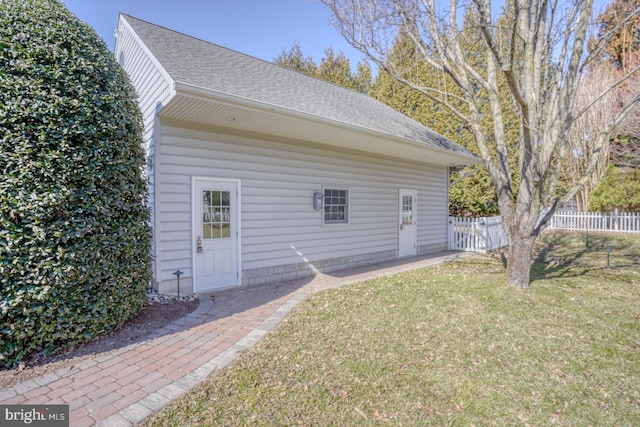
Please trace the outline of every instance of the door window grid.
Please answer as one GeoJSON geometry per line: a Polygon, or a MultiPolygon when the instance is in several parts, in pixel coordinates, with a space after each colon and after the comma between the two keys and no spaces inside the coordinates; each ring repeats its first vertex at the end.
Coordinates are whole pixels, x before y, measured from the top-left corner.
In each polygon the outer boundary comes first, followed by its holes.
{"type": "Polygon", "coordinates": [[[229,238],[231,225],[230,220],[230,191],[203,190],[203,239],[212,239],[229,238]]]}
{"type": "Polygon", "coordinates": [[[403,196],[402,205],[402,225],[411,225],[413,222],[413,196],[403,196]]]}
{"type": "Polygon", "coordinates": [[[343,189],[330,189],[326,188],[324,191],[324,196],[323,200],[324,204],[324,223],[326,224],[349,223],[349,190],[343,189]]]}

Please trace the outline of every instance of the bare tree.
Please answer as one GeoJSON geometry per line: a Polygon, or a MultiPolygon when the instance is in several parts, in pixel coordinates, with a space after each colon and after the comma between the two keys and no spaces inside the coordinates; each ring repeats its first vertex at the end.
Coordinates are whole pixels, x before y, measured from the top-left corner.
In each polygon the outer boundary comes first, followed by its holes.
{"type": "MultiPolygon", "coordinates": [[[[589,197],[591,193],[604,177],[608,167],[610,148],[608,138],[599,151],[594,149],[594,144],[598,143],[597,136],[601,130],[606,128],[609,123],[614,120],[620,109],[619,99],[622,95],[622,88],[616,88],[600,98],[596,104],[574,120],[567,137],[567,154],[568,158],[560,172],[560,176],[565,184],[572,186],[583,176],[591,163],[595,160],[595,166],[593,172],[578,191],[575,197],[577,209],[582,212],[589,211],[589,197]]],[[[602,93],[620,78],[620,71],[608,62],[600,62],[592,66],[579,82],[574,103],[574,111],[580,111],[591,103],[594,96],[602,93]]]]}
{"type": "MultiPolygon", "coordinates": [[[[508,2],[505,11],[494,11],[490,0],[452,0],[442,10],[436,0],[322,0],[332,11],[335,25],[349,43],[360,50],[381,69],[445,106],[466,122],[471,129],[481,157],[495,187],[509,243],[507,262],[507,282],[520,289],[529,287],[534,240],[557,207],[573,199],[598,166],[595,155],[575,183],[560,194],[558,190],[559,171],[573,158],[567,145],[568,135],[573,123],[609,91],[598,94],[583,109],[576,111],[574,107],[579,81],[588,63],[599,54],[597,46],[590,55],[586,55],[586,40],[592,14],[592,0],[515,0],[508,2]],[[418,64],[390,65],[386,58],[400,29],[409,35],[420,55],[420,59],[454,80],[462,95],[446,93],[437,87],[424,87],[419,80],[412,80],[410,70],[418,64]],[[506,82],[510,96],[509,103],[516,106],[520,128],[518,141],[506,140],[503,112],[507,107],[500,95],[500,82],[506,82]],[[482,60],[465,51],[464,38],[470,31],[481,35],[484,51],[482,60]],[[493,132],[485,133],[482,127],[482,104],[488,101],[493,119],[493,132]],[[510,173],[508,157],[517,154],[519,165],[515,174],[510,173]],[[474,14],[475,20],[462,19],[468,14],[474,14]],[[459,102],[451,102],[455,96],[459,102]]],[[[617,115],[593,137],[592,152],[602,151],[611,130],[617,126],[640,100],[639,94],[620,109],[617,115]]],[[[623,76],[608,89],[625,81],[637,68],[623,76]]]]}
{"type": "MultiPolygon", "coordinates": [[[[614,134],[615,136],[611,150],[612,154],[611,159],[615,166],[640,169],[640,105],[638,105],[615,130],[614,134]],[[627,139],[625,144],[621,140],[627,139]]],[[[624,70],[640,65],[640,46],[638,46],[635,51],[625,53],[623,65],[620,69],[624,70]]],[[[625,86],[621,96],[629,98],[640,92],[640,73],[638,73],[625,86]]],[[[639,38],[640,36],[640,27],[637,32],[639,38]]]]}

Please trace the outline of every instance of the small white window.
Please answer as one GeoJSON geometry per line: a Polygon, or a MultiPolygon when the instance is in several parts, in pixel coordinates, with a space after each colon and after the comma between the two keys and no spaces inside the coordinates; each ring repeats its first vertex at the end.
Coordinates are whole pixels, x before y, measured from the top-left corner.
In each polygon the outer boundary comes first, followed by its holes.
{"type": "Polygon", "coordinates": [[[349,223],[349,189],[324,188],[323,193],[323,224],[342,224],[349,223]]]}

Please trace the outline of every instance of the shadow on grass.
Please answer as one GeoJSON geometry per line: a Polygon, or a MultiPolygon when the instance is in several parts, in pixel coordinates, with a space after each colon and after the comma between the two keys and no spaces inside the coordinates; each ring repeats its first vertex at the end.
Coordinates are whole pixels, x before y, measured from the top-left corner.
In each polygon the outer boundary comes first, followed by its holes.
{"type": "Polygon", "coordinates": [[[608,258],[608,247],[610,250],[611,236],[604,234],[576,234],[549,232],[537,241],[536,253],[531,272],[531,282],[538,280],[584,276],[590,272],[612,268],[623,269],[633,265],[633,260],[626,260],[624,256],[618,258],[615,266],[610,265],[608,258]]]}

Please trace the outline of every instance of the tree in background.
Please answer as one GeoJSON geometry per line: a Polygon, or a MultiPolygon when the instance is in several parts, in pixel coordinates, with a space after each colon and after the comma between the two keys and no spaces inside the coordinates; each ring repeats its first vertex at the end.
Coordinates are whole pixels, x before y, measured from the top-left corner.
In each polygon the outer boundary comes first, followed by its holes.
{"type": "Polygon", "coordinates": [[[594,146],[598,141],[597,134],[613,120],[620,110],[619,98],[622,92],[619,87],[610,91],[600,98],[597,103],[583,112],[580,112],[589,106],[595,96],[602,93],[621,77],[619,70],[608,63],[600,62],[592,65],[580,80],[574,104],[575,114],[580,114],[574,121],[567,138],[567,152],[570,159],[560,171],[560,177],[563,183],[568,186],[574,186],[583,175],[591,163],[596,163],[593,172],[576,194],[575,200],[578,211],[583,212],[589,211],[590,194],[600,184],[608,170],[610,147],[608,139],[598,151],[594,146]]]}
{"type": "MultiPolygon", "coordinates": [[[[640,168],[640,107],[636,107],[629,115],[610,135],[609,164],[604,179],[593,191],[591,200],[589,200],[589,210],[606,211],[616,209],[629,212],[639,211],[640,207],[637,200],[638,172],[640,168]]],[[[597,33],[590,41],[590,48],[598,53],[598,67],[608,69],[609,76],[599,76],[605,79],[614,74],[622,75],[637,69],[640,64],[640,0],[613,0],[597,18],[597,33]],[[599,53],[596,48],[602,48],[599,53]]],[[[625,99],[631,98],[640,92],[640,76],[636,74],[616,90],[619,105],[608,107],[614,110],[625,104],[625,99]]],[[[611,93],[605,98],[612,98],[611,93]]]]}
{"type": "Polygon", "coordinates": [[[105,44],[90,27],[82,23],[57,0],[0,0],[0,183],[0,366],[13,366],[28,355],[36,352],[51,353],[62,347],[72,346],[118,328],[142,307],[151,278],[149,211],[146,206],[147,187],[142,173],[146,161],[142,147],[141,119],[135,91],[105,44]]]}
{"type": "MultiPolygon", "coordinates": [[[[640,169],[640,137],[636,135],[628,135],[618,135],[611,141],[610,154],[611,164],[621,168],[625,168],[640,169]]],[[[634,123],[640,124],[640,121],[634,123]]]]}
{"type": "MultiPolygon", "coordinates": [[[[372,80],[372,71],[367,61],[360,61],[356,75],[349,74],[350,67],[349,60],[341,53],[337,54],[329,47],[318,66],[311,57],[305,57],[299,44],[295,43],[289,50],[285,50],[274,59],[275,63],[336,84],[365,93],[416,120],[455,142],[472,150],[476,150],[470,130],[465,123],[449,113],[446,109],[423,94],[396,80],[383,70],[372,80]]],[[[483,216],[494,215],[498,213],[496,194],[486,170],[481,167],[453,167],[450,172],[449,211],[451,215],[464,216],[483,216]]],[[[433,69],[429,64],[423,62],[411,72],[419,74],[425,85],[439,85],[445,91],[456,91],[455,83],[445,74],[433,69]]],[[[401,64],[416,59],[407,57],[415,56],[410,40],[405,36],[399,35],[389,61],[401,64]]],[[[485,126],[491,127],[490,114],[486,114],[485,126]]]]}
{"type": "Polygon", "coordinates": [[[324,55],[320,62],[319,66],[317,67],[315,77],[331,82],[340,86],[355,90],[356,86],[355,78],[351,75],[350,60],[341,52],[337,54],[334,52],[333,48],[330,47],[324,50],[324,55]]]}
{"type": "Polygon", "coordinates": [[[315,75],[318,67],[310,56],[305,57],[299,42],[296,41],[289,50],[283,49],[279,56],[274,58],[273,62],[278,65],[309,75],[315,75]]]}
{"type": "MultiPolygon", "coordinates": [[[[420,91],[393,77],[386,70],[381,70],[375,80],[369,93],[373,97],[412,118],[451,140],[477,153],[472,134],[466,123],[450,113],[447,108],[434,101],[420,91]]],[[[449,214],[457,216],[490,216],[498,213],[496,194],[485,168],[475,165],[468,167],[456,167],[450,169],[449,214]]],[[[405,70],[404,78],[422,82],[423,86],[438,87],[442,92],[450,95],[449,101],[455,104],[458,90],[455,84],[448,75],[435,69],[429,64],[416,58],[417,53],[410,39],[401,31],[396,38],[393,48],[387,59],[387,67],[399,68],[408,63],[416,64],[410,69],[405,70]]],[[[461,109],[464,105],[458,105],[461,109]]]]}
{"type": "Polygon", "coordinates": [[[356,74],[351,73],[351,67],[350,60],[341,52],[337,53],[330,47],[325,50],[324,55],[319,64],[315,63],[312,57],[308,56],[305,57],[301,48],[297,41],[289,50],[283,49],[280,55],[274,58],[273,63],[350,89],[366,93],[371,85],[372,77],[371,69],[369,65],[366,61],[361,61],[357,66],[356,74]]]}
{"type": "Polygon", "coordinates": [[[627,169],[627,170],[610,165],[604,179],[601,184],[592,192],[590,200],[590,210],[601,212],[611,212],[617,209],[622,212],[640,212],[640,169],[627,169]]]}
{"type": "Polygon", "coordinates": [[[370,92],[371,87],[373,79],[373,72],[370,65],[367,61],[361,61],[357,64],[357,68],[355,76],[353,76],[355,83],[355,90],[362,93],[367,94],[370,92]]]}
{"type": "MultiPolygon", "coordinates": [[[[381,69],[439,103],[467,124],[471,130],[480,156],[493,184],[509,242],[506,281],[520,290],[529,286],[533,247],[536,237],[557,208],[572,200],[596,168],[597,162],[592,160],[574,184],[562,190],[559,184],[559,172],[573,157],[567,147],[567,136],[577,117],[574,107],[579,79],[588,65],[603,49],[602,44],[590,55],[586,55],[586,41],[592,16],[592,1],[528,0],[507,2],[509,16],[492,9],[492,2],[483,0],[463,1],[452,0],[442,10],[436,0],[322,0],[332,11],[335,25],[349,43],[361,51],[381,69]],[[406,77],[416,63],[408,63],[401,67],[389,67],[387,61],[399,30],[407,33],[419,54],[419,60],[448,75],[459,89],[458,94],[443,93],[439,87],[427,86],[406,77]],[[510,126],[507,112],[511,107],[516,110],[518,137],[515,142],[506,135],[510,126]],[[463,41],[467,34],[479,34],[482,49],[470,51],[463,41]],[[486,134],[484,125],[487,110],[492,118],[491,132],[486,134]],[[473,26],[459,15],[462,10],[462,16],[470,13],[478,18],[473,26]],[[508,97],[502,96],[501,81],[506,85],[508,97]],[[516,173],[512,173],[511,160],[516,156],[516,173]],[[465,109],[458,108],[458,103],[464,104],[465,109]]],[[[594,138],[593,151],[601,150],[613,129],[618,126],[640,101],[637,93],[594,138]]],[[[624,81],[635,69],[612,86],[624,81]]],[[[591,100],[596,101],[602,94],[598,94],[591,100]]]]}
{"type": "Polygon", "coordinates": [[[638,65],[638,52],[640,48],[640,0],[613,0],[597,18],[596,22],[598,27],[596,36],[590,42],[590,49],[609,61],[619,68],[627,71],[638,65]]]}
{"type": "MultiPolygon", "coordinates": [[[[622,72],[629,72],[637,68],[640,64],[640,0],[614,0],[597,19],[598,27],[598,41],[605,46],[604,60],[608,60],[622,72]],[[610,38],[605,36],[611,34],[610,38]],[[625,19],[630,15],[629,19],[625,19]]],[[[616,130],[612,142],[612,163],[619,167],[625,167],[640,168],[640,108],[636,108],[616,130]]],[[[628,97],[640,91],[640,77],[636,74],[634,78],[625,84],[623,95],[628,97]]]]}

